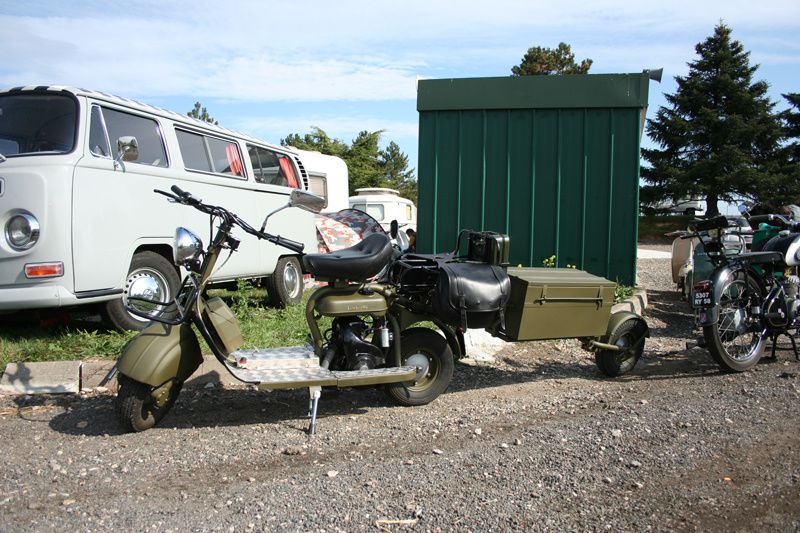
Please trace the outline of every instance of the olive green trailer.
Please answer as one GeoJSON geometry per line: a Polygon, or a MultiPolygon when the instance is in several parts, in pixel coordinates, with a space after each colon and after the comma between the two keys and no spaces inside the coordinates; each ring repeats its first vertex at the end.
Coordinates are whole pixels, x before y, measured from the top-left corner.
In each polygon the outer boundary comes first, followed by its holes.
{"type": "Polygon", "coordinates": [[[419,135],[419,206],[417,248],[421,253],[437,253],[453,249],[459,229],[491,230],[510,235],[513,243],[509,258],[512,265],[541,266],[543,260],[555,255],[557,266],[574,265],[593,274],[630,285],[635,283],[639,188],[639,153],[651,72],[637,74],[617,74],[420,80],[418,87],[419,135]]]}

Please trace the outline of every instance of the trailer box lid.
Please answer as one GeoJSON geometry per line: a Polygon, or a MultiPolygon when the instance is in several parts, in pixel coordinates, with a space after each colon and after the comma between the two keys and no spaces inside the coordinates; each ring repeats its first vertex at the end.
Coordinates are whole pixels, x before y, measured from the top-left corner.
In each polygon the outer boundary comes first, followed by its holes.
{"type": "Polygon", "coordinates": [[[509,302],[505,312],[505,329],[497,332],[501,336],[515,341],[584,337],[597,337],[605,335],[615,290],[616,283],[580,270],[568,268],[508,268],[511,285],[509,302]]]}

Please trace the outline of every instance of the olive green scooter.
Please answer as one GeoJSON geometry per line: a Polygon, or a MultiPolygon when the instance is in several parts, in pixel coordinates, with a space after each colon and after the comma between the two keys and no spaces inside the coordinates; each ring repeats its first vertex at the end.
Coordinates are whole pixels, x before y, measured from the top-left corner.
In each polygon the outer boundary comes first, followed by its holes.
{"type": "Polygon", "coordinates": [[[464,338],[436,318],[404,305],[393,284],[368,282],[390,265],[396,253],[388,236],[374,233],[353,247],[331,254],[304,255],[304,268],[319,280],[329,281],[327,286],[316,290],[307,303],[306,314],[311,340],[310,345],[270,349],[240,349],[244,340],[234,315],[222,299],[206,297],[206,288],[219,256],[226,250],[235,252],[240,242],[231,234],[234,227],[297,253],[303,252],[303,244],[264,232],[268,217],[278,211],[292,206],[318,213],[324,200],[305,191],[293,190],[288,204],[268,215],[259,231],[225,208],[209,205],[173,185],[171,193],[155,190],[174,202],[193,207],[220,221],[212,241],[205,250],[199,238],[184,228],[177,228],[174,247],[175,263],[189,272],[172,303],[129,297],[130,302],[145,302],[164,311],[156,318],[130,307],[131,312],[155,320],[126,346],[117,364],[119,388],[115,406],[119,421],[127,431],[144,431],[156,425],[172,407],[184,383],[203,362],[198,332],[225,368],[238,380],[266,389],[310,388],[310,434],[315,433],[317,409],[322,387],[345,387],[385,384],[388,395],[399,405],[424,405],[446,391],[454,371],[454,353],[459,356],[464,338]],[[317,322],[322,316],[332,317],[332,327],[323,335],[317,322]],[[427,328],[409,326],[421,321],[433,321],[445,336],[427,328]]]}

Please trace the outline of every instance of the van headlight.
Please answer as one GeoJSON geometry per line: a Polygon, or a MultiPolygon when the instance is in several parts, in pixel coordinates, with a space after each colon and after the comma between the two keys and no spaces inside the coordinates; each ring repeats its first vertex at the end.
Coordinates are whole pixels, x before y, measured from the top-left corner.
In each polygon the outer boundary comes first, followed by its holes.
{"type": "Polygon", "coordinates": [[[176,230],[173,251],[174,249],[173,257],[176,265],[181,265],[188,261],[196,260],[203,250],[202,241],[189,230],[179,226],[176,230]]]}
{"type": "Polygon", "coordinates": [[[5,236],[8,243],[14,250],[20,251],[29,249],[38,241],[40,233],[40,228],[38,220],[32,214],[26,213],[22,213],[12,216],[7,222],[5,228],[5,236]]]}

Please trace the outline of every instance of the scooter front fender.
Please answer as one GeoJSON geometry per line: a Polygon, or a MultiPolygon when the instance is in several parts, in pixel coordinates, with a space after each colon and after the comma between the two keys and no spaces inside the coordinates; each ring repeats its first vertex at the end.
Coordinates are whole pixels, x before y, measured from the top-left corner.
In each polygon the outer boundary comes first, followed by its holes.
{"type": "Polygon", "coordinates": [[[143,330],[127,344],[117,364],[119,373],[142,383],[157,387],[171,380],[182,382],[190,377],[203,361],[200,345],[195,334],[190,325],[186,324],[175,326],[154,322],[143,330]]]}

